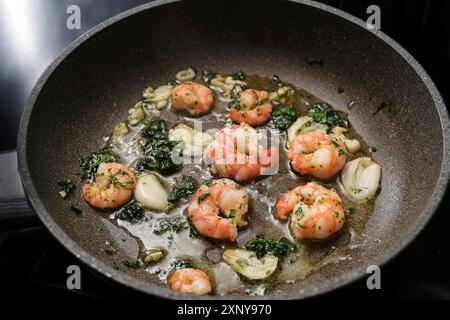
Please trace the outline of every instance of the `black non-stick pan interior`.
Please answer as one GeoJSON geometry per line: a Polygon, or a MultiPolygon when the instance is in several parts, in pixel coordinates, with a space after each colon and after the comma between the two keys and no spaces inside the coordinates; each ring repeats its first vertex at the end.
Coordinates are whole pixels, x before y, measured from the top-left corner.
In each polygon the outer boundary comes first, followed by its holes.
{"type": "Polygon", "coordinates": [[[108,135],[113,125],[120,122],[146,86],[167,82],[178,71],[192,65],[199,69],[211,69],[224,73],[241,70],[247,73],[268,76],[275,75],[309,91],[321,99],[349,113],[352,125],[365,139],[368,144],[377,148],[375,158],[383,167],[382,190],[376,202],[375,211],[367,223],[363,233],[365,240],[360,246],[348,249],[350,259],[327,266],[298,283],[278,287],[267,297],[298,298],[320,293],[346,283],[364,274],[367,265],[384,263],[408,243],[429,219],[444,190],[448,173],[448,120],[441,100],[434,86],[422,69],[404,50],[380,33],[367,30],[362,22],[322,5],[287,1],[186,1],[161,4],[157,2],[134,9],[99,26],[69,47],[46,72],[37,85],[30,99],[22,122],[18,148],[22,179],[31,202],[42,219],[58,239],[85,262],[116,280],[143,291],[168,297],[180,297],[165,288],[143,270],[113,270],[112,259],[136,259],[139,245],[127,233],[110,222],[107,216],[89,209],[79,216],[70,213],[66,203],[58,195],[56,181],[64,177],[77,178],[79,157],[99,148],[101,137],[108,135]],[[120,243],[117,256],[112,258],[103,253],[105,240],[120,243]],[[389,102],[396,106],[395,111],[384,109],[376,112],[382,102],[389,102]],[[322,59],[323,65],[308,65],[304,60],[310,57],[322,59]],[[346,90],[342,93],[337,92],[338,85],[346,90]],[[348,111],[347,104],[353,101],[353,107],[348,111]]]}

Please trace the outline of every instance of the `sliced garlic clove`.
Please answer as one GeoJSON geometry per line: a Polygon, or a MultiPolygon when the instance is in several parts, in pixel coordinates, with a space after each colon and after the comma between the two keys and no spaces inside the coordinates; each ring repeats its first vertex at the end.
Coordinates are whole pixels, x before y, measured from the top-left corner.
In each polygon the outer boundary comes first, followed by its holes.
{"type": "Polygon", "coordinates": [[[196,75],[196,73],[194,69],[190,67],[190,68],[183,70],[179,71],[176,75],[176,79],[182,82],[189,81],[194,79],[196,75]]]}
{"type": "Polygon", "coordinates": [[[155,175],[149,174],[143,174],[138,177],[136,187],[134,191],[134,196],[137,201],[142,204],[145,208],[158,211],[164,211],[168,207],[168,203],[167,199],[168,195],[166,190],[162,184],[159,181],[155,175]]]}
{"type": "Polygon", "coordinates": [[[169,99],[172,93],[173,89],[173,87],[169,85],[164,85],[155,89],[151,94],[145,101],[146,102],[158,102],[169,99]]]}
{"type": "Polygon", "coordinates": [[[379,188],[381,176],[381,166],[369,157],[360,157],[345,164],[345,165],[341,173],[340,182],[341,189],[351,198],[355,201],[362,202],[369,200],[375,196],[379,188]]]}
{"type": "Polygon", "coordinates": [[[128,114],[129,114],[127,118],[128,123],[130,126],[134,126],[138,124],[143,120],[145,119],[145,114],[141,106],[137,107],[136,106],[130,109],[129,108],[128,114]]]}
{"type": "Polygon", "coordinates": [[[122,136],[128,133],[128,128],[126,124],[127,123],[120,123],[114,127],[113,134],[117,136],[122,136]]]}
{"type": "Polygon", "coordinates": [[[287,132],[288,136],[288,142],[289,144],[293,141],[296,136],[302,133],[313,131],[316,132],[320,132],[327,133],[327,129],[328,127],[326,125],[314,122],[312,120],[309,116],[302,116],[304,117],[300,117],[288,128],[287,132]]]}
{"type": "Polygon", "coordinates": [[[189,126],[184,124],[180,124],[173,128],[169,130],[169,140],[176,141],[181,141],[183,144],[182,148],[183,150],[183,155],[191,156],[202,155],[203,151],[209,144],[213,139],[213,137],[207,133],[195,130],[189,126]]]}
{"type": "Polygon", "coordinates": [[[270,255],[266,255],[258,259],[254,252],[242,249],[229,249],[224,251],[223,256],[224,260],[228,263],[232,270],[242,275],[251,280],[261,280],[267,278],[273,274],[277,267],[278,262],[278,258],[274,256],[270,255]]]}
{"type": "Polygon", "coordinates": [[[361,143],[356,139],[349,139],[345,138],[344,141],[344,146],[347,151],[352,154],[353,154],[357,152],[361,149],[361,143]]]}

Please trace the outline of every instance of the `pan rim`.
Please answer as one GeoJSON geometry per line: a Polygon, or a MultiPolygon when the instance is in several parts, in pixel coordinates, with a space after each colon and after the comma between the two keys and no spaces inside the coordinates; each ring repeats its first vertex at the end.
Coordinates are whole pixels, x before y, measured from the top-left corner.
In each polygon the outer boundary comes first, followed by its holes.
{"type": "MultiPolygon", "coordinates": [[[[190,299],[194,300],[225,299],[236,299],[236,296],[192,296],[172,291],[167,288],[144,281],[117,270],[99,260],[87,252],[66,234],[56,223],[47,211],[39,198],[30,175],[27,159],[26,141],[28,126],[34,105],[42,89],[50,76],[70,53],[92,36],[113,24],[128,17],[152,8],[177,2],[182,0],[157,0],[130,9],[116,15],[93,27],[66,47],[46,69],[35,84],[26,103],[20,122],[17,144],[18,167],[25,193],[32,207],[36,212],[41,220],[57,240],[85,264],[109,278],[113,279],[123,285],[145,293],[171,299],[190,299]]],[[[421,65],[402,47],[395,41],[381,31],[373,29],[373,34],[396,51],[413,69],[424,83],[432,98],[438,113],[442,132],[442,161],[440,173],[431,196],[426,206],[413,225],[406,233],[403,239],[389,247],[371,263],[380,266],[384,265],[409,245],[430,220],[439,205],[445,194],[450,174],[450,120],[443,100],[436,86],[421,65]]],[[[315,286],[295,291],[288,290],[280,294],[259,297],[239,296],[245,299],[269,300],[274,299],[297,299],[311,297],[326,293],[349,284],[363,277],[366,273],[366,268],[362,266],[331,280],[326,280],[315,286]]],[[[333,7],[310,0],[284,0],[315,8],[337,16],[366,29],[366,23],[362,20],[333,7]]]]}

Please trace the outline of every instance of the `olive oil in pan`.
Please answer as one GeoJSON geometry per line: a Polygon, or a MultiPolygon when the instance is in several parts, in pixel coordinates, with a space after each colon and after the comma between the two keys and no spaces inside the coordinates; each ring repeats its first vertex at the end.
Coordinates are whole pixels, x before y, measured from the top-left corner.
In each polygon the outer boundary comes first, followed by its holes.
{"type": "MultiPolygon", "coordinates": [[[[297,252],[286,257],[280,264],[280,268],[266,282],[276,289],[276,284],[298,282],[327,264],[344,263],[346,259],[351,259],[352,249],[359,246],[364,240],[363,233],[365,224],[373,211],[374,201],[364,204],[354,203],[342,193],[338,185],[337,178],[324,182],[308,177],[302,177],[292,172],[287,156],[286,135],[283,131],[280,135],[280,166],[278,174],[264,177],[248,182],[241,183],[250,195],[249,211],[247,217],[249,224],[240,230],[236,243],[208,240],[201,236],[190,236],[190,231],[187,225],[181,230],[175,231],[170,229],[161,234],[154,233],[161,219],[186,219],[188,203],[183,203],[177,206],[168,213],[158,213],[146,209],[144,221],[135,224],[119,220],[117,224],[139,240],[142,252],[151,249],[163,249],[167,255],[159,262],[146,268],[148,272],[157,276],[165,286],[171,268],[171,264],[178,259],[190,259],[194,265],[208,273],[215,285],[214,292],[219,295],[234,293],[244,293],[258,295],[266,293],[266,283],[252,284],[242,280],[221,258],[224,249],[242,247],[257,235],[262,235],[276,239],[283,237],[295,242],[290,232],[288,223],[277,220],[273,213],[274,204],[282,194],[299,185],[312,181],[316,181],[338,192],[348,213],[344,228],[335,236],[326,242],[306,243],[296,242],[298,248],[297,252]]],[[[274,91],[281,86],[288,85],[294,89],[294,94],[287,97],[286,105],[292,105],[299,115],[306,115],[310,105],[320,101],[308,92],[281,81],[276,77],[270,79],[252,75],[244,75],[248,87],[261,90],[274,91]]],[[[198,119],[189,118],[171,111],[162,111],[158,117],[166,121],[170,129],[180,122],[192,126],[194,120],[202,121],[203,131],[216,130],[230,124],[227,114],[227,102],[216,99],[212,112],[198,119]]],[[[125,164],[133,168],[143,156],[141,132],[143,124],[132,128],[126,136],[111,136],[108,143],[125,164]]],[[[208,164],[184,164],[181,172],[167,177],[155,174],[167,190],[185,175],[191,176],[199,182],[212,178],[208,164]]],[[[370,149],[350,126],[349,134],[360,141],[362,145],[359,155],[370,155],[370,149]]],[[[269,123],[261,128],[271,127],[269,123]]],[[[349,161],[357,156],[349,156],[349,161]]]]}

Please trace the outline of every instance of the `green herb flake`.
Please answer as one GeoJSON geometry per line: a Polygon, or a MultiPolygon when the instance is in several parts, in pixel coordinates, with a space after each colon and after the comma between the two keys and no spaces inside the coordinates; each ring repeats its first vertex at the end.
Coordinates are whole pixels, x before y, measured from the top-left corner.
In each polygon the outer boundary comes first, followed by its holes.
{"type": "Polygon", "coordinates": [[[204,181],[203,180],[202,185],[208,186],[206,187],[211,187],[213,183],[213,180],[211,179],[209,179],[204,181]]]}
{"type": "Polygon", "coordinates": [[[114,213],[114,217],[120,220],[126,221],[132,223],[136,223],[140,222],[143,218],[144,214],[144,210],[141,205],[137,202],[133,200],[116,212],[114,213]]]}
{"type": "Polygon", "coordinates": [[[209,194],[211,193],[207,192],[202,194],[198,197],[198,202],[199,204],[211,195],[209,194]]]}
{"type": "MultiPolygon", "coordinates": [[[[167,126],[164,120],[158,119],[149,122],[145,127],[141,133],[142,137],[146,139],[146,143],[142,146],[145,155],[149,157],[138,162],[137,169],[139,171],[155,171],[163,175],[169,175],[177,172],[182,169],[182,165],[173,161],[172,154],[178,150],[174,148],[180,143],[177,141],[172,141],[168,140],[168,131],[167,126]]],[[[181,158],[182,155],[182,148],[179,148],[178,153],[181,158]]]]}
{"type": "Polygon", "coordinates": [[[291,126],[296,120],[297,118],[297,114],[294,108],[280,105],[272,112],[271,116],[271,120],[276,128],[280,130],[285,130],[291,126]]]}
{"type": "Polygon", "coordinates": [[[216,73],[210,70],[203,70],[201,74],[201,78],[203,82],[210,83],[210,81],[216,77],[217,75],[216,73]]]}
{"type": "Polygon", "coordinates": [[[109,163],[117,161],[117,157],[113,154],[111,150],[107,149],[103,149],[96,152],[91,153],[87,158],[80,159],[80,163],[81,177],[82,180],[86,179],[89,182],[93,182],[95,178],[98,167],[101,163],[109,163]]]}
{"type": "Polygon", "coordinates": [[[312,66],[313,65],[323,66],[323,61],[321,59],[310,57],[309,57],[305,59],[305,61],[307,64],[312,66]]]}
{"type": "Polygon", "coordinates": [[[187,221],[189,229],[189,237],[194,237],[199,235],[198,231],[193,224],[193,223],[190,218],[187,218],[187,221]]]}
{"type": "Polygon", "coordinates": [[[356,213],[356,209],[352,207],[347,208],[345,210],[345,214],[348,216],[352,216],[356,213]]]}
{"type": "Polygon", "coordinates": [[[158,220],[156,225],[153,230],[153,233],[157,235],[161,235],[171,230],[177,233],[189,227],[188,226],[186,219],[183,217],[176,217],[178,218],[170,219],[162,218],[158,220]]]}
{"type": "Polygon", "coordinates": [[[290,254],[297,251],[296,245],[285,238],[281,238],[280,240],[276,240],[262,236],[263,235],[259,235],[255,237],[255,239],[251,240],[245,245],[245,249],[255,252],[257,257],[260,258],[268,254],[273,255],[281,259],[283,259],[290,254]]]}
{"type": "Polygon", "coordinates": [[[82,210],[80,208],[79,209],[77,205],[73,204],[72,205],[71,204],[69,208],[73,211],[71,212],[73,212],[78,215],[82,214],[82,210]]]}
{"type": "Polygon", "coordinates": [[[313,120],[315,122],[325,124],[331,127],[339,126],[341,127],[348,128],[349,126],[348,115],[344,112],[336,110],[326,103],[321,102],[315,104],[309,109],[308,114],[313,120]]]}
{"type": "Polygon", "coordinates": [[[172,271],[179,269],[192,268],[194,267],[194,265],[192,261],[188,259],[176,259],[170,263],[170,268],[171,266],[172,271]]]}
{"type": "Polygon", "coordinates": [[[57,184],[59,188],[59,193],[64,200],[68,195],[72,193],[76,186],[75,185],[70,179],[65,179],[57,181],[57,184]]]}
{"type": "Polygon", "coordinates": [[[197,183],[196,182],[193,177],[187,176],[183,176],[180,182],[171,188],[168,195],[168,200],[171,204],[175,204],[180,201],[185,200],[191,195],[195,192],[197,183]]]}
{"type": "Polygon", "coordinates": [[[231,76],[233,79],[234,80],[244,81],[245,79],[245,74],[242,72],[240,71],[236,73],[231,75],[231,76]]]}

